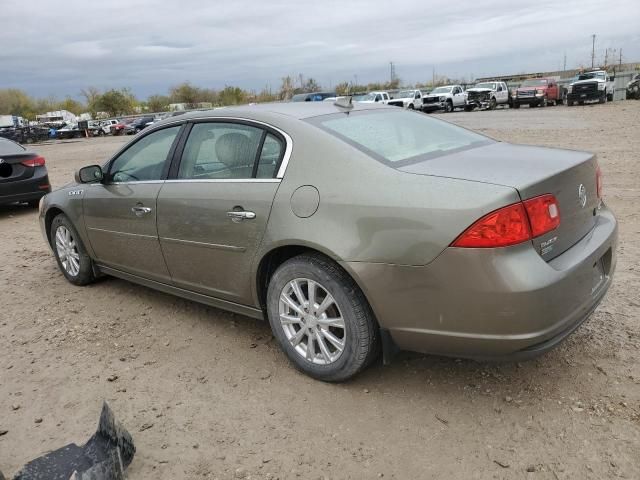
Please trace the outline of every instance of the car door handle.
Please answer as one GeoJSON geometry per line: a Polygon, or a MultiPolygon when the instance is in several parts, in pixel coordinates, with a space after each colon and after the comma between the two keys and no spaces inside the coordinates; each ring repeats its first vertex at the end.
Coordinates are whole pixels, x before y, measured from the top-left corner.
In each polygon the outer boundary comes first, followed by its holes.
{"type": "Polygon", "coordinates": [[[252,219],[256,218],[256,214],[254,212],[248,211],[230,211],[226,213],[228,217],[235,221],[240,221],[246,219],[252,219]]]}
{"type": "Polygon", "coordinates": [[[131,210],[135,215],[139,217],[146,214],[150,213],[152,209],[149,207],[140,206],[136,206],[131,208],[131,210]]]}

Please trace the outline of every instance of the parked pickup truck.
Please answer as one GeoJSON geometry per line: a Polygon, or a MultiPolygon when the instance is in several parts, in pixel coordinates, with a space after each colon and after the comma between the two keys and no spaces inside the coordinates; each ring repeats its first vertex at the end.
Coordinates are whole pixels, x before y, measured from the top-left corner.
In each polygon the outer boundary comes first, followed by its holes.
{"type": "Polygon", "coordinates": [[[452,112],[456,108],[464,108],[466,104],[466,95],[461,85],[449,85],[435,88],[433,91],[423,97],[423,111],[427,112],[427,113],[438,110],[442,110],[445,112],[452,112]]]}
{"type": "Polygon", "coordinates": [[[578,74],[567,88],[567,105],[572,107],[575,102],[582,104],[586,101],[590,101],[597,100],[601,103],[605,103],[613,100],[614,86],[613,80],[605,70],[597,70],[578,74]]]}
{"type": "Polygon", "coordinates": [[[390,94],[391,98],[388,102],[388,105],[399,106],[407,109],[422,110],[423,105],[422,94],[420,90],[403,90],[398,92],[390,94]]]}
{"type": "Polygon", "coordinates": [[[466,93],[467,100],[465,110],[470,111],[476,108],[487,108],[493,110],[499,105],[508,105],[510,95],[506,83],[501,81],[494,81],[479,83],[468,89],[466,93]]]}
{"type": "Polygon", "coordinates": [[[512,96],[512,104],[513,108],[518,108],[522,105],[528,105],[531,107],[544,107],[548,105],[555,105],[562,104],[562,90],[555,79],[551,78],[531,78],[526,80],[517,88],[512,96]]]}
{"type": "Polygon", "coordinates": [[[390,99],[388,92],[384,91],[373,91],[365,94],[353,95],[353,102],[364,103],[376,103],[387,104],[390,99]]]}
{"type": "Polygon", "coordinates": [[[626,99],[635,99],[640,100],[640,73],[633,76],[632,80],[627,84],[626,91],[626,99]]]}

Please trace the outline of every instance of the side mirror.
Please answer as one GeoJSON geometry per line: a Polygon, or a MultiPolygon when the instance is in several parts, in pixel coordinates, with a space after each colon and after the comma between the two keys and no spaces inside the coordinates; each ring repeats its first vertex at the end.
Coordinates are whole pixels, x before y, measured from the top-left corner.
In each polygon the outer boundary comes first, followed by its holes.
{"type": "Polygon", "coordinates": [[[81,183],[91,183],[100,182],[103,178],[103,173],[102,168],[98,165],[93,165],[79,169],[75,174],[75,178],[76,182],[81,183]]]}

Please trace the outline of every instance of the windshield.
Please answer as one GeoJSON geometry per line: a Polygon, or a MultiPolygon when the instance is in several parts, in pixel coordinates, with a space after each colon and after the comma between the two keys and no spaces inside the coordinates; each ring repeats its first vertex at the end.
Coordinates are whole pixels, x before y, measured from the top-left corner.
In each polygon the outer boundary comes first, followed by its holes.
{"type": "Polygon", "coordinates": [[[408,90],[406,91],[401,91],[394,95],[394,98],[413,98],[415,91],[416,90],[408,90]]]}
{"type": "Polygon", "coordinates": [[[547,85],[547,82],[548,83],[546,79],[528,79],[523,82],[521,86],[524,87],[536,86],[547,85]]]}
{"type": "Polygon", "coordinates": [[[367,93],[369,94],[357,95],[353,97],[353,101],[374,101],[376,95],[372,93],[367,93]]]}
{"type": "Polygon", "coordinates": [[[451,92],[451,91],[453,87],[439,87],[435,89],[430,93],[432,94],[447,93],[451,92]]]}
{"type": "Polygon", "coordinates": [[[577,76],[577,80],[585,80],[597,78],[598,79],[602,79],[606,78],[604,72],[588,72],[586,73],[582,73],[577,76]]]}
{"type": "Polygon", "coordinates": [[[348,115],[342,114],[323,115],[306,120],[368,155],[390,166],[397,167],[426,160],[462,150],[492,143],[490,139],[462,128],[426,115],[421,115],[402,110],[398,111],[375,110],[354,112],[348,115]]]}
{"type": "Polygon", "coordinates": [[[496,84],[492,82],[487,82],[483,83],[475,84],[473,88],[483,88],[487,89],[496,90],[496,84]]]}

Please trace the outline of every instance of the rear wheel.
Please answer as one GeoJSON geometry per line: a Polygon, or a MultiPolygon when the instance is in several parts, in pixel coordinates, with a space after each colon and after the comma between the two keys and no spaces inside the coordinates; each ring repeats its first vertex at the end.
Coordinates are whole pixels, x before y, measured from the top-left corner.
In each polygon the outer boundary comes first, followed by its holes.
{"type": "Polygon", "coordinates": [[[80,286],[92,283],[95,279],[93,268],[93,263],[86,250],[76,230],[69,219],[64,214],[60,214],[52,220],[50,232],[51,243],[59,268],[69,282],[80,286]]]}
{"type": "Polygon", "coordinates": [[[368,302],[354,281],[334,262],[320,254],[303,254],[289,260],[280,266],[272,276],[267,293],[267,312],[272,330],[281,347],[295,367],[310,376],[323,381],[338,382],[351,378],[368,365],[377,355],[379,350],[378,329],[368,302]]]}

